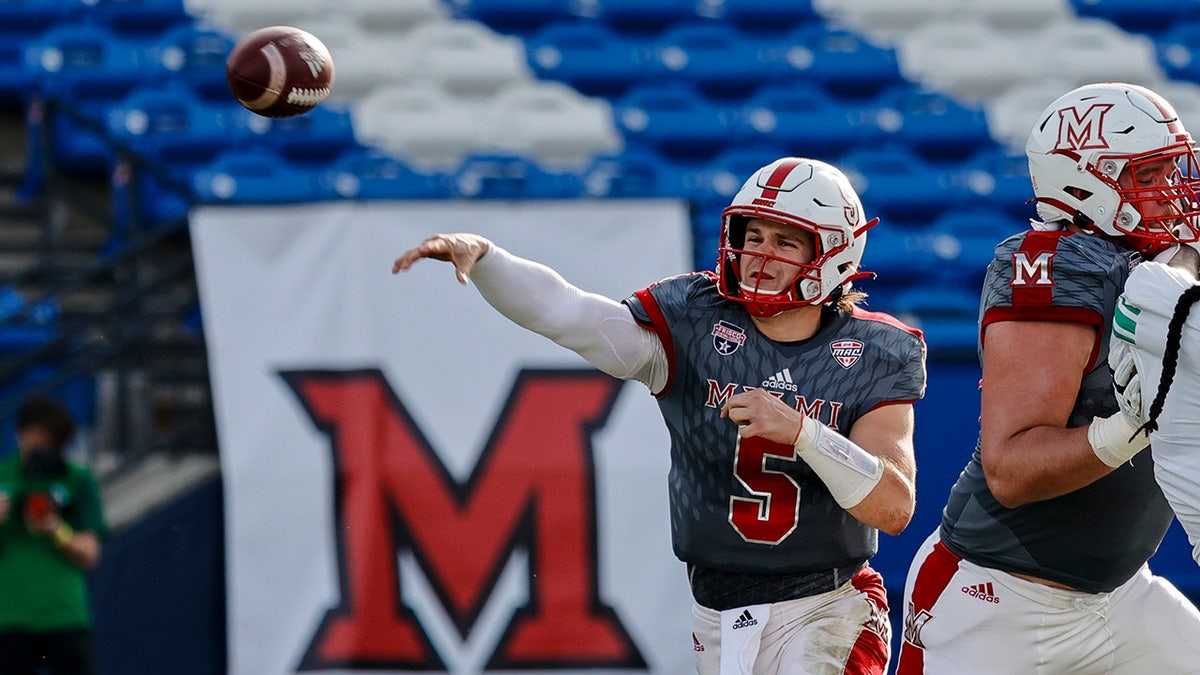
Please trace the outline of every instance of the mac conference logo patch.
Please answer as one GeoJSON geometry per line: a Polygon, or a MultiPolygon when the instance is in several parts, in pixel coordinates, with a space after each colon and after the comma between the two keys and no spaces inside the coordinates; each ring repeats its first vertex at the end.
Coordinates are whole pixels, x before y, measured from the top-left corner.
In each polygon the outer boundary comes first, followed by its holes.
{"type": "Polygon", "coordinates": [[[833,341],[830,345],[830,351],[833,357],[844,369],[848,369],[854,365],[862,356],[864,349],[864,343],[858,340],[848,339],[833,341]]]}

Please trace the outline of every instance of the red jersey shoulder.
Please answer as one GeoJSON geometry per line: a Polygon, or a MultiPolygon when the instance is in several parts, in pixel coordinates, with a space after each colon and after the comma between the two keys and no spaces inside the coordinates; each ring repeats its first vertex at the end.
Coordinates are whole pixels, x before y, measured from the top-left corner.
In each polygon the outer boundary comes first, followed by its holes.
{"type": "Polygon", "coordinates": [[[648,285],[645,290],[649,290],[675,282],[685,281],[693,283],[700,282],[716,284],[716,275],[713,271],[702,270],[679,274],[659,280],[648,285]]]}
{"type": "Polygon", "coordinates": [[[855,319],[878,322],[890,325],[903,331],[913,335],[923,340],[923,331],[917,328],[910,326],[902,321],[891,315],[883,312],[869,311],[856,306],[850,315],[855,319]]]}

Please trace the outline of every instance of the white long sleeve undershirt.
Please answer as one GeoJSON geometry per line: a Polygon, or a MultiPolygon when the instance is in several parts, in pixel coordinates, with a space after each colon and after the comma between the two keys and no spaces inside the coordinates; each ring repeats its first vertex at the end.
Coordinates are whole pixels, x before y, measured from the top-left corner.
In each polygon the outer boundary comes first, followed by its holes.
{"type": "Polygon", "coordinates": [[[612,299],[582,290],[566,281],[558,272],[542,264],[515,256],[491,242],[488,251],[477,261],[470,276],[484,299],[505,317],[517,324],[579,354],[600,370],[616,378],[642,382],[656,393],[666,386],[668,379],[668,364],[665,350],[656,333],[637,325],[628,307],[612,299]]]}

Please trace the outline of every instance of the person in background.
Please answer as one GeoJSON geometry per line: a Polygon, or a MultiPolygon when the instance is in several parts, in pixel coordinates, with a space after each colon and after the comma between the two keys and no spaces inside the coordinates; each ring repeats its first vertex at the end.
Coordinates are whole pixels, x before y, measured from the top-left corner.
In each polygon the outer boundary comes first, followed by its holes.
{"type": "Polygon", "coordinates": [[[76,434],[76,423],[68,409],[58,401],[36,395],[24,401],[15,415],[17,452],[0,461],[0,675],[88,675],[95,672],[86,573],[98,562],[106,529],[96,480],[87,468],[67,461],[63,452],[76,434]]]}
{"type": "Polygon", "coordinates": [[[671,439],[670,508],[674,551],[686,564],[694,599],[692,649],[699,674],[883,674],[890,659],[888,608],[883,580],[867,563],[878,548],[878,529],[894,535],[906,528],[914,510],[913,403],[924,395],[926,349],[921,333],[885,314],[863,311],[851,282],[868,274],[859,269],[868,229],[878,222],[865,219],[859,198],[842,172],[825,162],[788,156],[755,171],[725,210],[716,271],[686,274],[654,283],[619,302],[577,289],[548,267],[515,256],[492,242],[472,234],[436,234],[398,257],[392,273],[407,270],[422,257],[452,262],[460,283],[472,278],[483,297],[508,319],[573,350],[613,377],[642,382],[657,399],[671,439]]]}
{"type": "Polygon", "coordinates": [[[1155,481],[1155,463],[1139,421],[1118,402],[1108,361],[1113,310],[1133,267],[1180,241],[1196,241],[1198,210],[1195,145],[1171,105],[1155,92],[1130,83],[1097,83],[1074,89],[1051,103],[1037,119],[1025,147],[1040,221],[997,245],[985,278],[980,310],[979,349],[982,366],[980,434],[974,453],[952,488],[940,526],[916,553],[906,581],[904,631],[897,673],[1051,673],[1135,675],[1196,672],[1200,665],[1200,612],[1166,580],[1151,573],[1148,564],[1172,521],[1172,511],[1155,481]]]}

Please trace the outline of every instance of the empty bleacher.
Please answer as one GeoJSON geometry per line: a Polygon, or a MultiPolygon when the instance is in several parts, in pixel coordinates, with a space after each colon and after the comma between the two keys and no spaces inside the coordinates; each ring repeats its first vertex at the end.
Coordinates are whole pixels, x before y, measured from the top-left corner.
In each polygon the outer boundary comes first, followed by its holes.
{"type": "MultiPolygon", "coordinates": [[[[971,280],[985,237],[997,238],[1029,217],[1027,170],[1020,149],[1033,115],[1062,90],[1091,79],[1130,79],[1159,88],[1176,102],[1185,120],[1200,115],[1200,60],[1194,53],[1200,10],[1188,4],[1123,0],[1019,0],[1000,4],[978,0],[760,2],[753,0],[583,0],[567,3],[544,0],[305,0],[285,5],[212,0],[8,0],[0,8],[0,104],[23,122],[28,160],[13,181],[16,203],[27,203],[53,179],[100,185],[99,205],[85,210],[101,217],[99,256],[118,255],[143,232],[178,224],[197,203],[265,203],[342,199],[675,197],[693,203],[697,269],[710,265],[721,209],[748,172],[782,154],[811,155],[843,165],[871,212],[884,217],[868,255],[883,271],[878,281],[864,283],[882,310],[894,299],[915,324],[929,318],[934,352],[965,354],[975,338],[956,327],[941,340],[937,322],[975,320],[957,300],[942,307],[914,292],[931,278],[909,279],[896,264],[927,250],[939,280],[971,280]],[[226,96],[223,59],[238,36],[275,22],[304,27],[326,40],[338,65],[334,98],[308,115],[279,121],[253,116],[226,96]],[[955,232],[990,211],[995,227],[955,232]],[[970,255],[944,255],[952,242],[970,255]]],[[[15,345],[26,328],[11,316],[4,321],[15,345]]]]}

